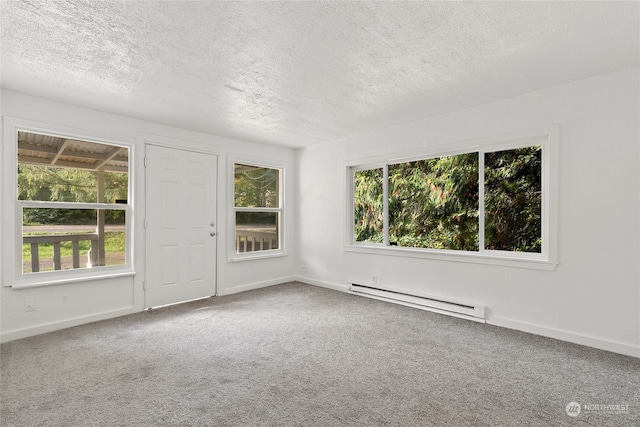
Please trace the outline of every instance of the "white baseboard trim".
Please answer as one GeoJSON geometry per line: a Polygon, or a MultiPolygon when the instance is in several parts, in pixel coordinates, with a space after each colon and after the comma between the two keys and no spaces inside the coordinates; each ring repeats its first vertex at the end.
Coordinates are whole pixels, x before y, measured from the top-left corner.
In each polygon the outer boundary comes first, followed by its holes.
{"type": "MultiPolygon", "coordinates": [[[[633,357],[640,358],[640,347],[624,343],[566,331],[506,318],[493,316],[485,321],[489,324],[543,336],[633,357]]],[[[0,339],[2,343],[94,322],[140,312],[142,310],[133,306],[49,323],[0,333],[0,339]]],[[[296,281],[302,283],[343,292],[350,292],[347,285],[331,283],[300,276],[287,276],[279,278],[257,282],[219,291],[217,295],[222,296],[296,281]]]]}
{"type": "Polygon", "coordinates": [[[344,285],[330,283],[304,277],[299,276],[295,277],[295,281],[306,284],[321,287],[330,289],[343,292],[348,292],[349,288],[346,284],[344,285]]]}
{"type": "MultiPolygon", "coordinates": [[[[516,330],[569,342],[629,356],[640,358],[640,346],[636,346],[586,335],[569,332],[543,326],[506,318],[498,317],[491,317],[485,321],[488,324],[516,330]]],[[[344,292],[349,292],[349,286],[325,282],[300,276],[296,276],[295,280],[302,283],[331,289],[344,292]]]]}
{"type": "Polygon", "coordinates": [[[219,289],[216,296],[221,296],[230,295],[242,292],[253,290],[276,285],[281,284],[292,282],[296,280],[296,276],[287,276],[279,278],[264,281],[256,282],[227,289],[219,289]]]}
{"type": "Polygon", "coordinates": [[[557,329],[506,318],[498,317],[492,317],[487,320],[487,324],[508,328],[564,341],[625,355],[633,357],[640,358],[640,346],[636,346],[615,341],[608,340],[587,335],[569,332],[557,329]]]}
{"type": "Polygon", "coordinates": [[[55,331],[81,325],[98,321],[105,320],[135,313],[143,311],[132,306],[123,308],[74,318],[25,328],[11,331],[3,332],[0,336],[0,341],[2,343],[33,336],[55,331]]]}

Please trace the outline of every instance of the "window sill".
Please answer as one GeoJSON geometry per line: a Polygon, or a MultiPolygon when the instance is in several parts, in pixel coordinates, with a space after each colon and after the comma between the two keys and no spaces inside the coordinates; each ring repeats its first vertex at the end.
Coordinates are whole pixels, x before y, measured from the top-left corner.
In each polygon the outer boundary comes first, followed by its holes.
{"type": "Polygon", "coordinates": [[[231,263],[247,261],[262,259],[272,258],[285,257],[289,255],[281,251],[276,251],[272,253],[260,253],[256,254],[252,253],[240,255],[236,254],[228,259],[228,262],[231,263]]]}
{"type": "Polygon", "coordinates": [[[532,256],[516,256],[488,253],[459,252],[442,250],[431,250],[397,247],[393,247],[362,245],[345,245],[345,252],[363,253],[390,256],[418,258],[454,262],[460,262],[531,269],[551,271],[555,270],[557,263],[540,257],[532,256]]]}
{"type": "Polygon", "coordinates": [[[23,289],[47,286],[58,285],[71,284],[90,281],[112,279],[135,276],[135,272],[131,270],[123,270],[119,269],[116,271],[112,270],[108,271],[101,271],[101,272],[89,275],[79,275],[75,274],[71,275],[63,275],[58,276],[59,272],[55,272],[52,274],[43,273],[44,276],[23,278],[17,279],[10,287],[14,289],[23,289]]]}

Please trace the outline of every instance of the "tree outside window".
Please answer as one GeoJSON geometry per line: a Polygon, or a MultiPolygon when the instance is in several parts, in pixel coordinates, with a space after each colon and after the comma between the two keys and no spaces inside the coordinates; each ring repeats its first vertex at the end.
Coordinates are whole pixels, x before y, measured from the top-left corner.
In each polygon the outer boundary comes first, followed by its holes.
{"type": "Polygon", "coordinates": [[[542,146],[536,146],[484,152],[479,151],[384,165],[378,168],[353,170],[353,241],[358,243],[382,244],[387,237],[389,245],[409,248],[440,249],[471,252],[496,251],[542,253],[542,146]],[[388,177],[385,197],[384,179],[385,171],[388,177]],[[482,222],[484,233],[479,233],[482,222]],[[480,158],[484,165],[481,171],[480,158]],[[385,230],[385,219],[389,222],[385,230]],[[387,209],[388,217],[383,214],[387,209]]]}

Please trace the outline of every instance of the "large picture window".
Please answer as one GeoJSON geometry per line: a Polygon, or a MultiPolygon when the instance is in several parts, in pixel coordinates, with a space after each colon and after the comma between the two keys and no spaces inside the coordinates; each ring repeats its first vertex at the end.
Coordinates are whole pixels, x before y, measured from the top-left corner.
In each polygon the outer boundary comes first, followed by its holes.
{"type": "Polygon", "coordinates": [[[18,229],[22,231],[18,258],[20,262],[19,273],[26,274],[123,266],[128,264],[128,244],[127,225],[129,213],[129,151],[128,147],[23,131],[19,131],[17,150],[17,183],[18,229]]]}
{"type": "Polygon", "coordinates": [[[404,161],[384,161],[363,166],[350,165],[350,197],[352,202],[350,244],[354,248],[384,248],[395,251],[404,249],[428,253],[476,255],[515,259],[548,260],[549,250],[549,196],[545,190],[549,181],[547,160],[549,147],[548,138],[537,138],[518,141],[469,150],[459,149],[457,153],[437,156],[416,156],[404,161]]]}
{"type": "Polygon", "coordinates": [[[282,251],[281,225],[282,221],[282,169],[244,163],[233,163],[233,205],[235,225],[235,236],[234,253],[239,256],[251,256],[272,254],[282,251]]]}

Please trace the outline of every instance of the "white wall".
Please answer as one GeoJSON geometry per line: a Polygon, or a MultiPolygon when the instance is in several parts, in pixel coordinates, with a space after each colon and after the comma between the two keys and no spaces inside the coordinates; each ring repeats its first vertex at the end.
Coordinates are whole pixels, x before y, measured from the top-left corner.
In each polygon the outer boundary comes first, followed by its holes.
{"type": "MultiPolygon", "coordinates": [[[[213,147],[220,154],[218,172],[218,254],[217,258],[219,295],[265,286],[291,280],[295,264],[294,216],[296,178],[295,171],[295,154],[293,150],[198,133],[91,110],[5,90],[1,94],[0,112],[2,116],[46,123],[55,126],[84,130],[90,133],[109,134],[113,139],[134,140],[133,156],[136,160],[131,175],[134,180],[134,200],[136,205],[134,263],[136,273],[134,277],[88,281],[82,283],[54,285],[18,290],[4,286],[0,287],[1,315],[1,332],[3,341],[142,310],[144,306],[142,283],[144,279],[144,231],[142,225],[144,214],[144,170],[142,161],[145,141],[174,145],[178,147],[213,147]],[[285,235],[289,256],[268,259],[228,263],[226,239],[231,238],[227,230],[227,157],[234,154],[249,155],[256,158],[285,162],[287,166],[285,187],[287,194],[285,213],[285,235]],[[36,311],[26,312],[24,303],[26,299],[35,300],[36,311]]],[[[14,227],[2,218],[2,236],[13,233],[14,227]]],[[[2,198],[3,209],[14,205],[10,199],[2,198]]],[[[3,253],[2,268],[6,268],[5,258],[3,253]]],[[[0,173],[0,179],[5,180],[4,173],[0,173]]]]}
{"type": "Polygon", "coordinates": [[[488,307],[488,323],[514,328],[640,357],[640,262],[639,202],[640,188],[639,69],[630,69],[539,91],[379,131],[340,142],[315,146],[298,151],[299,190],[298,223],[299,272],[308,282],[343,288],[350,282],[368,282],[375,272],[379,284],[388,288],[398,287],[423,294],[481,303],[488,307]],[[364,158],[536,128],[553,124],[560,126],[558,233],[559,263],[555,271],[548,271],[349,252],[344,252],[345,208],[345,162],[364,158]]]}
{"type": "MultiPolygon", "coordinates": [[[[144,139],[215,146],[222,155],[219,164],[219,196],[218,294],[226,294],[290,280],[295,275],[308,282],[345,290],[349,281],[367,281],[374,272],[381,286],[397,286],[425,294],[484,303],[489,308],[488,322],[640,357],[640,188],[639,69],[632,69],[539,91],[399,126],[344,141],[323,144],[296,151],[187,131],[77,107],[3,90],[0,115],[95,131],[135,141],[135,155],[143,152],[144,139]],[[560,125],[560,147],[559,264],[555,271],[549,271],[345,252],[345,161],[524,130],[552,124],[560,125]],[[286,226],[288,257],[232,263],[226,261],[226,155],[233,153],[256,156],[288,163],[286,226]]],[[[144,232],[140,226],[143,215],[136,216],[136,277],[17,290],[0,287],[2,340],[6,340],[142,310],[143,306],[144,232]],[[24,312],[24,299],[36,300],[37,311],[24,312]]],[[[137,160],[135,194],[138,212],[144,212],[143,173],[137,160]]],[[[12,232],[13,224],[2,223],[2,233],[12,232]]]]}

